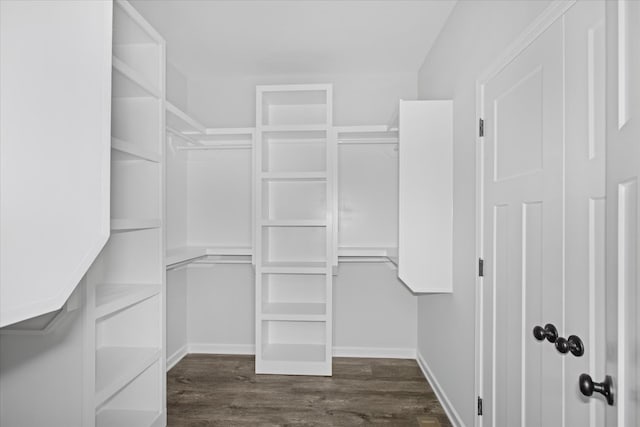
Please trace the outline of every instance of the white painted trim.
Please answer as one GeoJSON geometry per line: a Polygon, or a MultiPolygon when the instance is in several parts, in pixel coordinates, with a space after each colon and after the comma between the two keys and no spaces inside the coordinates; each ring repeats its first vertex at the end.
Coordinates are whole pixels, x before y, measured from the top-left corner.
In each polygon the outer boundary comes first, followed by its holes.
{"type": "Polygon", "coordinates": [[[385,358],[408,359],[416,359],[416,348],[396,348],[374,347],[356,347],[334,346],[333,349],[333,357],[352,357],[375,358],[385,358]]]}
{"type": "MultiPolygon", "coordinates": [[[[168,358],[167,369],[172,367],[183,357],[187,354],[227,354],[250,355],[255,355],[255,346],[252,344],[222,344],[200,343],[191,343],[186,345],[168,358]]],[[[379,358],[412,359],[416,359],[416,348],[397,348],[375,347],[357,347],[333,346],[333,357],[348,357],[379,358]]]]}
{"type": "Polygon", "coordinates": [[[187,346],[186,344],[183,346],[167,358],[166,365],[166,371],[168,371],[172,368],[188,354],[187,350],[187,346]]]}
{"type": "Polygon", "coordinates": [[[520,36],[505,49],[503,54],[497,58],[477,80],[481,85],[485,83],[496,75],[518,55],[535,40],[558,19],[564,15],[568,9],[574,5],[577,0],[558,0],[552,2],[521,34],[520,36]]]}
{"type": "Polygon", "coordinates": [[[425,378],[430,385],[449,419],[449,420],[454,427],[463,427],[465,426],[456,410],[442,388],[426,362],[419,352],[417,354],[416,360],[425,378]]]}
{"type": "Polygon", "coordinates": [[[189,343],[187,347],[189,354],[193,353],[198,354],[225,354],[248,355],[255,355],[255,344],[222,344],[200,343],[189,343]]]}

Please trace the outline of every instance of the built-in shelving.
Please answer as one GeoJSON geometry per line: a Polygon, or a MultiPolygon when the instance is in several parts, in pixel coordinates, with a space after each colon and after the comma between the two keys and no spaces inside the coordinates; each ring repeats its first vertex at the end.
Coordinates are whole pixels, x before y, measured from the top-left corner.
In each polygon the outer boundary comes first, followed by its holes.
{"type": "Polygon", "coordinates": [[[117,0],[114,5],[111,147],[111,237],[87,275],[87,301],[94,324],[86,329],[86,341],[89,352],[86,365],[85,388],[96,392],[86,400],[93,403],[93,417],[88,415],[82,425],[115,426],[147,426],[164,425],[166,419],[165,332],[164,203],[164,129],[165,125],[164,82],[165,42],[129,3],[117,0]]]}
{"type": "Polygon", "coordinates": [[[256,314],[256,373],[304,375],[331,375],[332,327],[332,268],[331,261],[334,257],[333,225],[335,141],[332,131],[331,106],[332,95],[330,85],[289,85],[285,86],[258,86],[256,100],[255,187],[255,234],[256,314]]]}

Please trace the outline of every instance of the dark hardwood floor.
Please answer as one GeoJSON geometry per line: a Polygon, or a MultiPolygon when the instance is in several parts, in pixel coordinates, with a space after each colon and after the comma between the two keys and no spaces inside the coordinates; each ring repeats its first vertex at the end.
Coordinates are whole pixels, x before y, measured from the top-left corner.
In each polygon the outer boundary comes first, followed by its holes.
{"type": "Polygon", "coordinates": [[[167,373],[168,427],[204,426],[294,426],[298,425],[347,426],[382,424],[393,426],[451,426],[442,408],[414,360],[354,358],[333,358],[333,377],[258,375],[254,374],[254,357],[237,355],[187,355],[167,373]]]}

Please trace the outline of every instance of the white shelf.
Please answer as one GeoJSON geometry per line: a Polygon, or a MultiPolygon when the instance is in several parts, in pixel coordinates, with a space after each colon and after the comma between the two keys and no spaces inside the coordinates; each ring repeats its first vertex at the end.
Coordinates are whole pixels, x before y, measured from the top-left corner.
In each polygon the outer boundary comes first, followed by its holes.
{"type": "Polygon", "coordinates": [[[262,273],[271,273],[294,274],[327,274],[327,262],[265,262],[262,267],[262,273]]]}
{"type": "Polygon", "coordinates": [[[96,320],[126,308],[143,301],[161,292],[161,286],[157,284],[101,284],[96,287],[96,320]]]}
{"type": "Polygon", "coordinates": [[[176,264],[180,264],[189,261],[193,261],[208,256],[251,256],[253,252],[252,247],[227,247],[205,246],[190,246],[186,247],[181,247],[167,250],[165,259],[165,263],[168,267],[176,264]]]}
{"type": "Polygon", "coordinates": [[[158,163],[161,161],[161,155],[150,150],[143,148],[136,144],[124,141],[117,138],[112,138],[111,143],[112,150],[114,150],[125,155],[123,158],[118,158],[117,156],[113,156],[112,160],[121,160],[140,159],[158,163]]]}
{"type": "Polygon", "coordinates": [[[194,119],[168,101],[166,103],[166,126],[185,134],[190,135],[200,135],[206,133],[206,128],[196,120],[194,119]]]}
{"type": "Polygon", "coordinates": [[[384,125],[379,125],[375,126],[352,126],[336,127],[337,140],[338,144],[398,144],[398,140],[399,134],[397,130],[389,130],[388,126],[384,125]]]}
{"type": "Polygon", "coordinates": [[[193,261],[194,264],[252,264],[252,255],[206,255],[203,257],[193,261]]]}
{"type": "Polygon", "coordinates": [[[326,181],[327,177],[327,172],[263,172],[259,175],[263,181],[326,181]]]}
{"type": "Polygon", "coordinates": [[[134,379],[155,361],[159,360],[161,353],[159,348],[115,347],[104,347],[96,350],[96,407],[101,405],[112,396],[134,379]]]}
{"type": "Polygon", "coordinates": [[[326,354],[325,349],[325,345],[321,344],[266,344],[263,348],[263,360],[268,361],[299,362],[324,362],[326,354]]]}
{"type": "Polygon", "coordinates": [[[326,125],[317,125],[313,124],[311,125],[268,125],[260,127],[261,132],[278,133],[287,133],[300,134],[301,136],[305,136],[309,133],[317,133],[329,131],[329,127],[326,125]]]}
{"type": "Polygon", "coordinates": [[[142,75],[116,57],[112,57],[113,72],[112,93],[113,97],[148,97],[161,98],[160,90],[147,82],[142,75]]]}
{"type": "Polygon", "coordinates": [[[96,419],[96,427],[113,427],[136,426],[152,426],[161,413],[154,411],[115,409],[104,409],[97,414],[96,419]]]}
{"type": "Polygon", "coordinates": [[[302,321],[326,321],[326,304],[322,303],[265,303],[262,308],[262,320],[302,321]]]}
{"type": "Polygon", "coordinates": [[[131,231],[148,229],[161,228],[161,221],[158,219],[111,219],[111,230],[115,232],[122,231],[131,231]]]}
{"type": "Polygon", "coordinates": [[[261,227],[326,227],[328,221],[324,220],[261,220],[261,227]]]}

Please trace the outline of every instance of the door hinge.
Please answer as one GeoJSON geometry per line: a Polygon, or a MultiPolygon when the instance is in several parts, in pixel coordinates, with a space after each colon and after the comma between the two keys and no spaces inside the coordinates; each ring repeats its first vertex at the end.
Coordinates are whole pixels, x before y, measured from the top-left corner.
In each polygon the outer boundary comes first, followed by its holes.
{"type": "Polygon", "coordinates": [[[477,400],[477,415],[481,416],[482,414],[483,416],[483,401],[481,397],[478,397],[477,400]]]}
{"type": "Polygon", "coordinates": [[[479,258],[478,263],[478,271],[479,277],[483,277],[484,275],[484,260],[481,258],[479,258]]]}
{"type": "Polygon", "coordinates": [[[481,117],[479,120],[479,135],[480,137],[484,137],[484,121],[481,117]]]}

